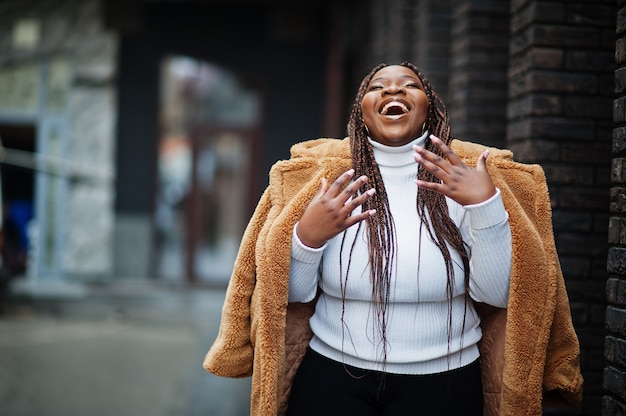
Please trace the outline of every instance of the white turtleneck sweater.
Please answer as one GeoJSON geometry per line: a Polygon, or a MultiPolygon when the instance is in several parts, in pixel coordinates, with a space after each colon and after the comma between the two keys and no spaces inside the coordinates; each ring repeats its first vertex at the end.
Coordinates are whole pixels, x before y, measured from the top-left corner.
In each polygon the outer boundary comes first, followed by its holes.
{"type": "MultiPolygon", "coordinates": [[[[477,344],[481,337],[480,320],[472,304],[468,301],[466,314],[463,292],[463,265],[460,257],[451,249],[454,266],[454,296],[451,303],[446,296],[446,268],[440,251],[430,240],[424,227],[420,228],[420,222],[416,207],[417,188],[416,181],[417,165],[413,158],[412,144],[424,145],[426,134],[405,146],[392,147],[371,141],[386,189],[396,230],[396,257],[392,276],[390,300],[386,318],[387,358],[383,361],[383,345],[380,328],[373,303],[365,225],[361,225],[352,254],[350,269],[346,284],[346,267],[357,228],[356,224],[330,240],[319,249],[307,248],[297,237],[297,223],[294,228],[289,289],[289,302],[306,302],[314,299],[319,286],[322,290],[310,323],[314,335],[310,343],[312,349],[329,358],[355,367],[401,374],[432,374],[458,368],[473,362],[479,355],[477,344]],[[451,306],[452,316],[451,336],[449,341],[449,312],[451,306]],[[344,286],[345,299],[342,299],[342,282],[344,286]],[[340,271],[340,255],[344,267],[340,271]],[[343,251],[341,244],[346,233],[343,251]]],[[[498,189],[496,195],[481,204],[462,206],[447,197],[450,216],[460,230],[470,252],[470,295],[474,300],[500,307],[507,306],[511,257],[511,237],[507,214],[498,189]]]]}

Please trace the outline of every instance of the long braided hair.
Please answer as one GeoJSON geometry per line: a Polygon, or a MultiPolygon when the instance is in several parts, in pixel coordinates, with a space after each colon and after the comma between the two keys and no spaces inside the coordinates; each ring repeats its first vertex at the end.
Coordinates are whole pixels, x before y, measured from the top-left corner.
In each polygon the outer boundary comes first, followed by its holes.
{"type": "MultiPolygon", "coordinates": [[[[366,218],[372,287],[372,298],[382,338],[383,358],[386,363],[387,351],[386,328],[392,273],[396,250],[396,239],[395,226],[381,174],[375,159],[372,146],[368,139],[369,133],[363,119],[361,104],[370,82],[374,75],[387,65],[383,63],[373,68],[369,74],[362,80],[354,101],[348,123],[348,134],[350,139],[352,166],[355,171],[354,178],[365,174],[369,179],[367,184],[377,190],[372,197],[363,204],[362,210],[376,209],[376,215],[366,218]]],[[[448,315],[448,353],[450,348],[452,321],[452,300],[454,293],[454,266],[450,248],[458,253],[463,261],[465,296],[465,316],[469,299],[469,255],[460,231],[449,215],[447,204],[444,195],[426,189],[418,188],[416,208],[421,220],[420,227],[425,227],[430,240],[439,248],[444,259],[447,275],[446,291],[449,302],[448,315]]],[[[447,110],[442,100],[432,89],[429,81],[416,66],[404,61],[401,65],[411,69],[422,82],[429,105],[425,128],[449,146],[452,139],[447,110]]],[[[420,165],[417,166],[417,178],[424,181],[438,181],[440,180],[420,165]]],[[[427,137],[424,147],[428,150],[443,157],[440,152],[427,137]]],[[[463,327],[466,321],[463,317],[463,327]]]]}

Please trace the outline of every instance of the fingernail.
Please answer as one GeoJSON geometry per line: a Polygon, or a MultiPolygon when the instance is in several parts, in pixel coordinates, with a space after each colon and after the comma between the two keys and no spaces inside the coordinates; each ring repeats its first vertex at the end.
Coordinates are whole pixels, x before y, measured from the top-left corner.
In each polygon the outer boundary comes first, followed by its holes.
{"type": "Polygon", "coordinates": [[[376,214],[376,209],[373,209],[369,211],[369,215],[372,216],[376,214]]]}
{"type": "Polygon", "coordinates": [[[350,169],[349,171],[346,172],[350,175],[353,175],[355,171],[354,169],[350,169]]]}
{"type": "Polygon", "coordinates": [[[367,193],[367,194],[371,196],[375,194],[376,191],[375,188],[372,188],[368,190],[367,193]]]}

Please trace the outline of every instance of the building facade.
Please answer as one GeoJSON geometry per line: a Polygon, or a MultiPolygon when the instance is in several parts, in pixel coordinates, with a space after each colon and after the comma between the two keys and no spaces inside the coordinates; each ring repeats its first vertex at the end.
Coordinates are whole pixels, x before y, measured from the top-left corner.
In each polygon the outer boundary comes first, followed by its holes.
{"type": "Polygon", "coordinates": [[[512,150],[517,161],[540,164],[546,172],[553,211],[554,234],[569,295],[573,320],[581,345],[581,364],[585,380],[583,404],[575,409],[546,409],[546,414],[615,416],[626,414],[626,239],[624,231],[624,156],[626,152],[626,2],[603,0],[410,0],[326,1],[236,0],[154,1],[140,0],[9,0],[0,3],[0,135],[4,148],[2,170],[3,203],[24,216],[23,202],[32,209],[20,229],[28,239],[27,259],[14,267],[39,279],[82,280],[146,277],[224,284],[237,239],[266,182],[270,164],[287,156],[291,144],[319,136],[343,137],[350,103],[361,78],[378,62],[412,61],[420,67],[449,107],[453,136],[512,150]]]}

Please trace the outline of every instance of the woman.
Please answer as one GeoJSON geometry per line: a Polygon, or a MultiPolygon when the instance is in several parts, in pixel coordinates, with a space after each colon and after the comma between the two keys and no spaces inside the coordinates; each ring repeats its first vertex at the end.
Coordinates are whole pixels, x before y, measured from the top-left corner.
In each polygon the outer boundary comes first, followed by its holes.
{"type": "Polygon", "coordinates": [[[322,289],[311,323],[314,338],[294,381],[288,415],[340,415],[350,411],[360,415],[388,415],[413,414],[417,408],[426,415],[482,415],[482,393],[477,344],[481,336],[478,316],[469,298],[503,308],[507,305],[511,257],[511,238],[507,215],[501,199],[486,170],[487,151],[480,155],[477,169],[468,168],[439,138],[428,133],[431,127],[449,143],[450,137],[445,114],[437,114],[436,97],[420,78],[416,68],[402,65],[377,68],[364,80],[356,99],[350,122],[353,168],[338,178],[329,189],[324,180],[319,191],[294,229],[289,294],[289,302],[309,302],[322,289]],[[362,192],[358,191],[367,183],[374,187],[362,192]],[[346,185],[356,171],[357,179],[346,185]],[[426,149],[446,156],[440,157],[426,149]]]}
{"type": "Polygon", "coordinates": [[[446,110],[421,73],[411,64],[375,67],[360,85],[350,118],[348,140],[321,139],[293,146],[291,159],[276,164],[270,173],[270,182],[247,228],[229,286],[219,336],[205,359],[205,369],[230,377],[252,375],[252,414],[413,414],[517,414],[540,414],[544,392],[554,392],[570,403],[580,399],[581,381],[578,364],[578,345],[571,321],[552,237],[545,181],[540,168],[513,163],[509,153],[452,140],[446,110]],[[499,307],[481,323],[474,303],[499,307]],[[484,387],[478,358],[483,326],[489,351],[482,354],[484,387]]]}

